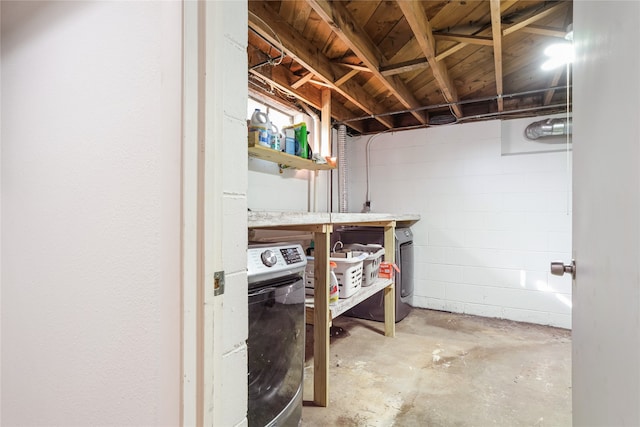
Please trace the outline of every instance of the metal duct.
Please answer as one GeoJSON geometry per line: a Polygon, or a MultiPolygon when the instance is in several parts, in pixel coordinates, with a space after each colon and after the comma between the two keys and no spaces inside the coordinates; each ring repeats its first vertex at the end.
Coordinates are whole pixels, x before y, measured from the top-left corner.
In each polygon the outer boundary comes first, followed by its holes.
{"type": "Polygon", "coordinates": [[[525,128],[525,136],[529,139],[534,140],[542,138],[572,134],[572,123],[570,119],[566,118],[554,118],[552,119],[548,119],[532,123],[525,128]]]}
{"type": "Polygon", "coordinates": [[[347,187],[348,183],[347,170],[346,141],[346,125],[343,124],[338,126],[338,136],[337,140],[338,148],[338,156],[339,196],[339,212],[348,212],[348,198],[347,187]]]}

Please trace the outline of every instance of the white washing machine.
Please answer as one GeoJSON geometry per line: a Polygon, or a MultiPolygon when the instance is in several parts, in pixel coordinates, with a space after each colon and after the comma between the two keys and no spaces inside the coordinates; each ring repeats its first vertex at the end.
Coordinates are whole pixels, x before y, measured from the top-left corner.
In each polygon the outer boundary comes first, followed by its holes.
{"type": "Polygon", "coordinates": [[[302,409],[302,392],[305,345],[305,298],[304,275],[307,262],[301,244],[262,244],[249,246],[247,259],[248,279],[248,382],[248,425],[253,427],[298,426],[301,419],[302,409]]]}

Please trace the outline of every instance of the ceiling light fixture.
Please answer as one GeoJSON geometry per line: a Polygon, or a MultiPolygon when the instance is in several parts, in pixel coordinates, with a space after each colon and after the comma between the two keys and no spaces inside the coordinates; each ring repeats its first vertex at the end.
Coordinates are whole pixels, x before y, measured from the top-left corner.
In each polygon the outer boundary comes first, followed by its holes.
{"type": "Polygon", "coordinates": [[[554,69],[573,62],[574,58],[573,43],[558,43],[548,46],[544,51],[544,53],[549,59],[542,64],[541,69],[546,71],[554,69]]]}
{"type": "Polygon", "coordinates": [[[569,24],[567,27],[567,32],[564,37],[566,39],[564,40],[573,41],[573,28],[572,24],[569,24]]]}

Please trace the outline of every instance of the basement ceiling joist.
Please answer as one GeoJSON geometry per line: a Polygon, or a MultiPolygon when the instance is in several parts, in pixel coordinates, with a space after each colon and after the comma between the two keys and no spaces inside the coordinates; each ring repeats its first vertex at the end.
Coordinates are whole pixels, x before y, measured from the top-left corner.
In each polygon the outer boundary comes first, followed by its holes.
{"type": "Polygon", "coordinates": [[[446,115],[466,122],[470,116],[487,117],[522,117],[560,112],[558,105],[566,104],[567,90],[553,89],[566,86],[567,76],[564,70],[546,72],[539,69],[545,58],[542,52],[551,43],[562,41],[572,20],[572,1],[507,0],[395,1],[261,0],[249,2],[249,75],[263,82],[265,87],[283,92],[290,98],[319,110],[322,104],[321,92],[324,87],[331,90],[331,114],[335,122],[345,122],[353,133],[372,133],[386,130],[435,125],[446,115]]]}

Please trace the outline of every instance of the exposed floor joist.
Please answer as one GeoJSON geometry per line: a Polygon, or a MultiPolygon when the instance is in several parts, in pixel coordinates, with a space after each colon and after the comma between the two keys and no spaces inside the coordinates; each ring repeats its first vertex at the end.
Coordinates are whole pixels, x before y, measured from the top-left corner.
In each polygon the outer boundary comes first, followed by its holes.
{"type": "Polygon", "coordinates": [[[436,61],[440,61],[454,53],[460,50],[468,45],[468,43],[463,43],[461,42],[446,50],[439,54],[435,57],[436,61]]]}
{"type": "Polygon", "coordinates": [[[567,6],[563,1],[548,8],[541,12],[534,15],[503,30],[503,36],[509,35],[538,21],[557,12],[558,10],[567,6]]]}
{"type": "MultiPolygon", "coordinates": [[[[330,3],[325,0],[306,0],[316,12],[358,57],[399,101],[408,109],[420,108],[421,104],[417,101],[412,93],[396,75],[383,75],[379,70],[384,64],[384,56],[365,34],[355,21],[342,2],[336,2],[330,3]]],[[[414,111],[410,113],[422,124],[426,124],[428,120],[423,112],[414,111]]]]}
{"type": "MultiPolygon", "coordinates": [[[[436,61],[435,41],[430,23],[421,4],[417,2],[411,1],[399,0],[398,4],[404,15],[421,49],[429,64],[435,78],[447,102],[455,103],[459,101],[456,89],[448,74],[448,71],[444,63],[436,61]]],[[[464,116],[459,105],[455,104],[451,107],[458,118],[464,116]]]]}
{"type": "MultiPolygon", "coordinates": [[[[311,72],[321,78],[336,91],[367,113],[373,115],[384,113],[383,107],[360,86],[349,81],[340,86],[335,86],[336,75],[342,75],[325,55],[294,28],[283,20],[264,2],[249,2],[249,26],[263,38],[277,47],[281,42],[286,53],[311,72]],[[274,31],[279,37],[274,37],[274,31]]],[[[393,121],[390,117],[382,116],[375,118],[389,129],[394,127],[393,121]]]]}
{"type": "Polygon", "coordinates": [[[441,40],[455,41],[463,43],[491,46],[494,44],[492,38],[483,36],[477,36],[467,35],[448,33],[433,33],[433,37],[436,39],[441,40]]]}
{"type": "MultiPolygon", "coordinates": [[[[288,82],[296,77],[288,70],[282,67],[271,67],[268,71],[264,70],[251,70],[250,73],[274,87],[282,91],[319,110],[322,108],[321,90],[311,86],[294,89],[288,82]]],[[[343,106],[336,102],[333,106],[332,111],[335,119],[339,121],[346,120],[352,117],[352,113],[343,106]]],[[[365,131],[360,122],[353,122],[348,125],[361,133],[365,131]]]]}
{"type": "Polygon", "coordinates": [[[523,28],[519,31],[535,34],[552,37],[561,38],[565,38],[567,32],[561,29],[551,27],[532,25],[523,28]]]}
{"type": "Polygon", "coordinates": [[[385,76],[400,74],[416,70],[426,68],[429,66],[428,61],[424,58],[413,60],[402,63],[386,66],[380,68],[381,74],[385,76]]]}
{"type": "Polygon", "coordinates": [[[297,89],[301,87],[303,85],[313,79],[313,73],[309,72],[298,80],[294,82],[291,86],[293,89],[297,89]]]}
{"type": "Polygon", "coordinates": [[[249,0],[249,32],[250,84],[265,91],[265,95],[286,101],[292,95],[316,108],[321,107],[321,92],[329,88],[333,99],[331,115],[339,122],[353,123],[353,130],[364,134],[429,125],[429,117],[451,113],[459,117],[479,117],[481,121],[493,114],[539,115],[537,108],[562,104],[570,95],[558,88],[565,80],[564,70],[541,73],[539,69],[541,52],[552,40],[564,38],[572,21],[572,0],[515,0],[449,1],[406,0],[384,1],[296,0],[249,0]],[[539,95],[525,95],[535,90],[539,95]],[[261,82],[256,81],[253,76],[260,76],[261,82]]]}
{"type": "Polygon", "coordinates": [[[498,107],[498,111],[501,112],[504,110],[504,104],[502,96],[503,94],[503,82],[502,59],[502,34],[501,23],[500,0],[490,0],[490,6],[492,29],[494,56],[495,77],[496,85],[496,90],[498,97],[497,101],[498,107]]]}

